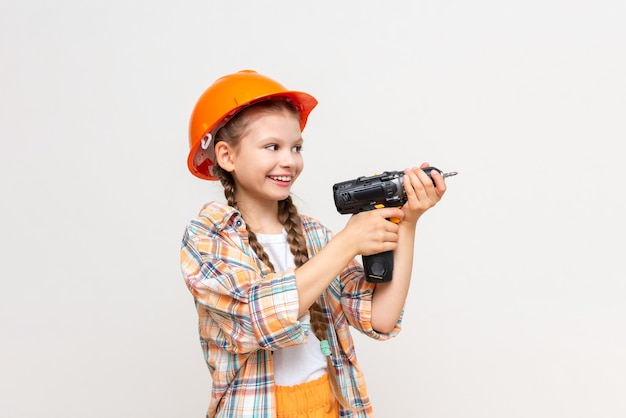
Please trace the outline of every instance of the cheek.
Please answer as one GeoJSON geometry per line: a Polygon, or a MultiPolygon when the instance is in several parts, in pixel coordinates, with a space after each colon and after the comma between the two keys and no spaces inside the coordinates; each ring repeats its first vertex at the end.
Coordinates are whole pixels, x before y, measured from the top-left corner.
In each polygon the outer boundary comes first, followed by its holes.
{"type": "Polygon", "coordinates": [[[299,154],[297,161],[298,172],[300,172],[303,170],[304,166],[304,160],[302,156],[302,154],[299,154]]]}

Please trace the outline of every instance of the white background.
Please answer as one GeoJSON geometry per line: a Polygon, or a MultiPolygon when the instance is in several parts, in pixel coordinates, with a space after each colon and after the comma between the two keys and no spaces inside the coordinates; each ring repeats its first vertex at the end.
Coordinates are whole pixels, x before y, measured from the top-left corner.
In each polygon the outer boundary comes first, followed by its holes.
{"type": "Polygon", "coordinates": [[[222,199],[221,186],[193,178],[186,170],[188,116],[198,96],[217,76],[251,68],[319,98],[304,135],[306,168],[294,190],[300,209],[338,231],[347,220],[334,209],[331,190],[333,183],[386,170],[398,170],[426,161],[444,170],[458,170],[443,201],[420,220],[414,280],[407,303],[403,332],[393,341],[382,343],[354,337],[378,417],[626,417],[626,294],[623,144],[626,134],[626,6],[622,0],[432,1],[97,1],[46,1],[0,0],[0,245],[0,417],[201,417],[209,404],[210,380],[198,342],[193,301],[184,284],[178,264],[180,240],[185,224],[207,200],[222,199]]]}

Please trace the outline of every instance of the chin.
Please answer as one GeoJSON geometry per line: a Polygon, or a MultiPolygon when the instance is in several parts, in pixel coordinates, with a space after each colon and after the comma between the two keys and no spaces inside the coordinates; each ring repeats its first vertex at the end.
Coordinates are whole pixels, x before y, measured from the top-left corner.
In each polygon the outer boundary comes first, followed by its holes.
{"type": "Polygon", "coordinates": [[[291,194],[290,190],[282,193],[280,193],[274,194],[274,199],[278,201],[284,200],[290,196],[291,196],[291,194]]]}

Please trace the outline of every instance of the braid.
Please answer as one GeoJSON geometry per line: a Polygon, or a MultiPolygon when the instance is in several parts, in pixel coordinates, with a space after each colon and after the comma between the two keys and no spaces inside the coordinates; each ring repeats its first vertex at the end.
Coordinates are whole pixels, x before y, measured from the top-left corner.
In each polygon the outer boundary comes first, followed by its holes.
{"type": "Polygon", "coordinates": [[[270,267],[273,272],[275,269],[263,247],[258,241],[255,233],[251,230],[249,228],[246,223],[246,227],[249,237],[249,242],[252,248],[263,263],[270,267]]]}
{"type": "Polygon", "coordinates": [[[223,169],[218,165],[213,166],[213,172],[220,181],[224,189],[224,195],[226,199],[229,206],[236,208],[235,184],[233,179],[232,174],[223,169]]]}
{"type": "Polygon", "coordinates": [[[291,252],[294,256],[295,266],[299,267],[308,261],[308,253],[306,245],[306,241],[302,232],[302,227],[301,220],[298,214],[296,206],[293,203],[291,197],[287,197],[284,201],[279,201],[278,216],[279,221],[285,228],[287,232],[287,242],[289,243],[291,252]]]}
{"type": "MultiPolygon", "coordinates": [[[[222,169],[220,166],[217,165],[212,169],[224,187],[224,194],[227,201],[228,205],[234,208],[237,208],[237,204],[235,196],[235,183],[232,174],[222,169]]],[[[268,266],[274,271],[274,267],[263,247],[258,241],[256,235],[249,227],[246,222],[246,228],[248,233],[250,245],[261,261],[268,266]]]]}
{"type": "MultiPolygon", "coordinates": [[[[301,266],[308,261],[308,253],[305,238],[303,234],[301,219],[293,202],[291,197],[279,202],[278,219],[284,225],[287,232],[287,238],[297,268],[301,266]]],[[[325,319],[322,308],[316,300],[309,309],[311,327],[319,341],[323,341],[328,339],[328,325],[325,319]]],[[[331,356],[326,356],[327,366],[331,388],[331,393],[345,409],[357,411],[345,398],[341,390],[335,368],[332,362],[331,356]]]]}

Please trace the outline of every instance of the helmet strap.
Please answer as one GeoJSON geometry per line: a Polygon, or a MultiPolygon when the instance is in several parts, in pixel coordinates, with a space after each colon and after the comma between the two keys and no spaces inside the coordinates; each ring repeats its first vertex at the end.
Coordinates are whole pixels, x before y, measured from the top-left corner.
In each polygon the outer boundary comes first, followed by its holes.
{"type": "Polygon", "coordinates": [[[201,147],[203,150],[207,150],[208,149],[212,138],[212,134],[210,133],[206,133],[208,134],[205,134],[201,141],[201,147]]]}

